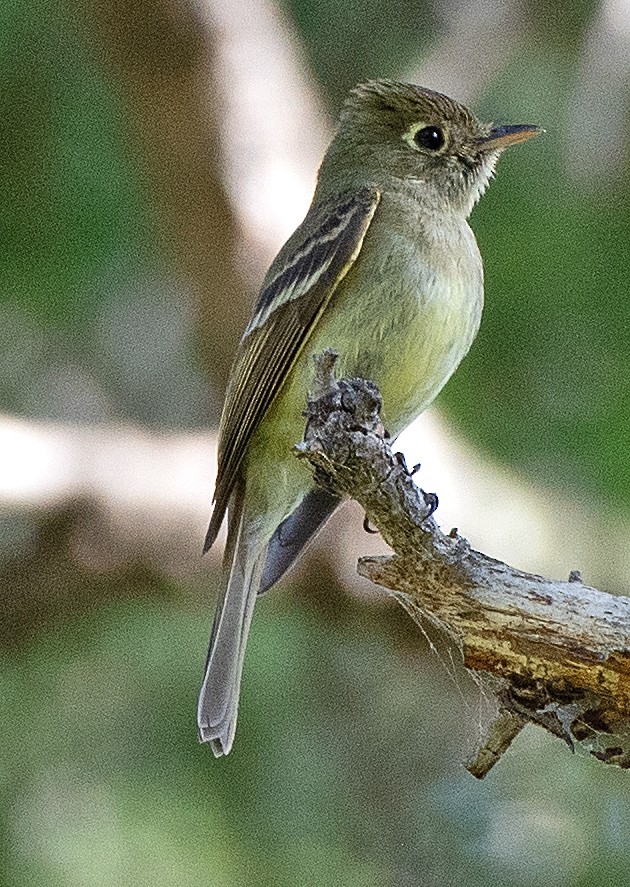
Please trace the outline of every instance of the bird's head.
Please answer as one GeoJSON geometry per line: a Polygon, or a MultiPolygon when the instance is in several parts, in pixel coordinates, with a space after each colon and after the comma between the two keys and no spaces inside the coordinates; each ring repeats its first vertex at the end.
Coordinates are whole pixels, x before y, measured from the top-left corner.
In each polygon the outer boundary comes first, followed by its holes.
{"type": "Polygon", "coordinates": [[[429,201],[468,214],[487,186],[501,152],[509,146],[521,143],[542,131],[534,125],[493,125],[480,122],[466,107],[442,94],[410,84],[378,80],[361,84],[352,90],[342,110],[337,133],[322,166],[320,176],[342,181],[348,178],[380,187],[407,182],[418,186],[429,201]]]}

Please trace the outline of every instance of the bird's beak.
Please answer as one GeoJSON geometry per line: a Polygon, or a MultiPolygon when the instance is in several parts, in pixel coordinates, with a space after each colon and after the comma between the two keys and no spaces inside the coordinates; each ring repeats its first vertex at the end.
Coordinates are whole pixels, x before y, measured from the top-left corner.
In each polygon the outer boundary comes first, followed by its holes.
{"type": "Polygon", "coordinates": [[[544,131],[539,126],[524,124],[522,125],[501,125],[492,128],[487,136],[483,137],[478,140],[478,149],[482,151],[499,151],[511,146],[522,143],[544,131]]]}

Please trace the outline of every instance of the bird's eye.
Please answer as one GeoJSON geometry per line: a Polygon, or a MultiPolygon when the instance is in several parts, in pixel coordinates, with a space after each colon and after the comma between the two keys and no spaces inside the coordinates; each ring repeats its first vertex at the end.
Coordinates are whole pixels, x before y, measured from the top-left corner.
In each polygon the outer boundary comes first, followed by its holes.
{"type": "Polygon", "coordinates": [[[444,133],[439,127],[433,126],[427,126],[418,130],[414,136],[414,140],[418,146],[431,151],[438,151],[444,146],[445,140],[444,133]]]}

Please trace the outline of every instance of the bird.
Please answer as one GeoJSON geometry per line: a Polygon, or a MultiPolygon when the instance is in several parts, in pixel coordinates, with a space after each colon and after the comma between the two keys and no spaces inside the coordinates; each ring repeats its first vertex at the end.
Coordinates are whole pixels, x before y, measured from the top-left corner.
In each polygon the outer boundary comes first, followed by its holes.
{"type": "Polygon", "coordinates": [[[245,648],[257,597],[277,583],[342,502],[338,496],[315,485],[311,472],[291,452],[304,433],[304,411],[312,373],[312,355],[335,351],[339,375],[373,380],[381,392],[383,423],[393,439],[431,403],[468,352],[479,328],[484,298],[482,259],[467,218],[491,179],[502,151],[540,133],[540,128],[529,124],[497,126],[479,121],[464,105],[435,91],[412,84],[372,79],[353,88],[343,105],[335,133],[319,168],[314,196],[305,218],[277,255],[266,274],[250,321],[242,336],[231,371],[219,429],[217,479],[204,553],[214,544],[225,517],[228,522],[220,591],[197,710],[198,735],[218,757],[230,753],[234,739],[245,648]]]}

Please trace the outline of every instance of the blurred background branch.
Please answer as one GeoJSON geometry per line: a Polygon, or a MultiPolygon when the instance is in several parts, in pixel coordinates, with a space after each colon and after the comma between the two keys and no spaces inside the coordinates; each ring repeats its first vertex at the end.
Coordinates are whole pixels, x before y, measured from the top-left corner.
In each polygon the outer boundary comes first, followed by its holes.
{"type": "Polygon", "coordinates": [[[628,100],[630,76],[630,4],[625,0],[605,0],[597,9],[586,31],[573,96],[569,108],[565,162],[568,175],[590,189],[606,187],[618,181],[622,170],[627,167],[628,115],[628,100]],[[591,136],[585,140],[585,132],[591,136]]]}
{"type": "Polygon", "coordinates": [[[431,83],[433,88],[448,95],[458,96],[462,102],[473,104],[494,79],[507,68],[528,35],[528,9],[520,0],[475,0],[471,3],[459,3],[452,2],[432,4],[439,21],[442,35],[426,59],[409,67],[403,79],[419,83],[431,83]]]}
{"type": "MultiPolygon", "coordinates": [[[[208,432],[166,433],[125,426],[83,427],[27,421],[0,415],[0,448],[5,458],[0,470],[0,508],[35,517],[74,508],[77,502],[90,503],[82,526],[78,527],[74,554],[94,567],[140,561],[169,575],[190,575],[206,569],[200,555],[212,498],[216,449],[216,434],[208,432]]],[[[625,543],[630,535],[630,525],[618,514],[591,510],[557,494],[535,489],[514,475],[479,458],[431,412],[419,420],[403,439],[402,452],[423,457],[422,486],[440,491],[440,508],[436,516],[444,526],[456,525],[474,535],[476,545],[519,564],[523,569],[567,573],[577,564],[606,585],[622,588],[630,572],[630,554],[625,543]]],[[[361,519],[357,517],[324,536],[322,548],[329,548],[332,538],[343,539],[335,569],[341,582],[355,584],[354,565],[366,542],[355,534],[361,519]]],[[[215,563],[220,554],[219,545],[207,559],[215,563]]]]}
{"type": "Polygon", "coordinates": [[[220,392],[224,389],[235,348],[248,316],[246,280],[239,270],[239,227],[226,189],[221,158],[220,120],[223,110],[216,60],[217,37],[193,3],[149,2],[142,0],[109,0],[78,9],[81,20],[89,26],[98,54],[103,57],[120,92],[130,142],[146,173],[147,183],[155,203],[164,245],[193,287],[199,311],[198,345],[203,355],[205,368],[220,392]]]}

